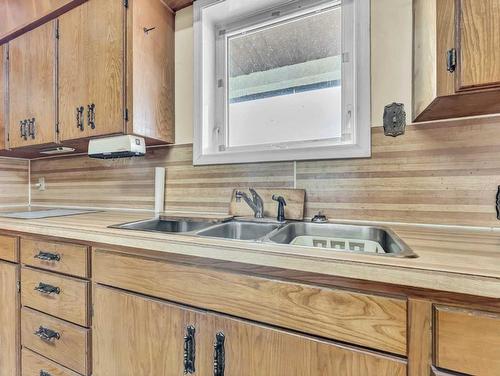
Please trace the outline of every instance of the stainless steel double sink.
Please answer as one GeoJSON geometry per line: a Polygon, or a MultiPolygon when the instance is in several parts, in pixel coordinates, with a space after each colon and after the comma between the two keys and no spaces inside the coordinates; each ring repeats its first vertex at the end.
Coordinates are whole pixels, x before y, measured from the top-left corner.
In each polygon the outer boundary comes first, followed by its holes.
{"type": "Polygon", "coordinates": [[[227,239],[243,241],[260,242],[279,244],[287,244],[293,247],[304,247],[304,245],[297,245],[296,239],[313,239],[312,247],[339,252],[362,253],[385,256],[414,258],[418,256],[391,230],[383,227],[351,224],[296,222],[286,222],[282,223],[270,221],[233,219],[226,221],[202,221],[191,219],[163,218],[159,218],[110,226],[114,228],[151,232],[183,234],[195,236],[227,239]],[[369,243],[377,245],[378,252],[368,251],[368,247],[364,245],[369,243]],[[339,243],[345,243],[350,245],[346,247],[339,247],[339,243]]]}

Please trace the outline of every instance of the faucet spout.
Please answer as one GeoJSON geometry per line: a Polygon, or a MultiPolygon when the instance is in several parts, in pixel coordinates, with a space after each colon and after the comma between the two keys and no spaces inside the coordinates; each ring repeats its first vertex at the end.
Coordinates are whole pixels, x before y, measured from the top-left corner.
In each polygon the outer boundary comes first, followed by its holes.
{"type": "Polygon", "coordinates": [[[242,197],[244,200],[253,211],[255,218],[263,218],[264,205],[261,196],[251,187],[249,190],[252,196],[252,200],[245,192],[240,191],[236,191],[235,196],[237,201],[240,201],[242,197]]]}

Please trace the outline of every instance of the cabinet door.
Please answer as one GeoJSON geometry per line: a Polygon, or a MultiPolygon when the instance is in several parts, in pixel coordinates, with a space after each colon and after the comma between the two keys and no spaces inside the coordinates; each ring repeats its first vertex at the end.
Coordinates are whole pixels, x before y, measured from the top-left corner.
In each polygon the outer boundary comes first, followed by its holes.
{"type": "MultiPolygon", "coordinates": [[[[97,285],[94,290],[93,347],[93,376],[131,376],[142,375],[171,376],[184,374],[184,342],[188,326],[192,325],[196,331],[197,324],[201,319],[202,314],[170,304],[97,285]]],[[[197,373],[189,373],[201,375],[205,373],[197,373]]]]}
{"type": "Polygon", "coordinates": [[[0,151],[6,148],[6,123],[6,92],[7,94],[6,85],[6,61],[7,45],[0,45],[0,151]]]}
{"type": "Polygon", "coordinates": [[[19,352],[20,348],[19,343],[19,297],[17,289],[18,273],[18,266],[14,264],[4,262],[0,262],[0,332],[0,376],[18,376],[19,352]]]}
{"type": "Polygon", "coordinates": [[[9,122],[10,144],[11,148],[52,143],[56,141],[56,45],[56,25],[55,21],[43,25],[9,42],[9,122]]]}
{"type": "Polygon", "coordinates": [[[59,124],[61,141],[118,133],[124,133],[124,30],[125,8],[122,0],[90,0],[82,5],[62,15],[59,20],[59,124]]]}
{"type": "Polygon", "coordinates": [[[461,0],[457,2],[458,6],[458,34],[460,56],[459,75],[459,89],[475,88],[479,87],[500,86],[500,49],[498,48],[500,31],[500,0],[461,0]]]}
{"type": "MultiPolygon", "coordinates": [[[[264,376],[332,376],[365,376],[382,375],[401,376],[406,375],[406,363],[399,359],[371,352],[360,350],[270,328],[217,315],[211,315],[209,321],[212,328],[212,348],[214,363],[213,375],[264,376]],[[215,370],[215,364],[224,362],[224,374],[215,370]],[[219,354],[222,350],[224,355],[219,354]]],[[[209,348],[211,344],[205,344],[204,348],[209,348]]]]}

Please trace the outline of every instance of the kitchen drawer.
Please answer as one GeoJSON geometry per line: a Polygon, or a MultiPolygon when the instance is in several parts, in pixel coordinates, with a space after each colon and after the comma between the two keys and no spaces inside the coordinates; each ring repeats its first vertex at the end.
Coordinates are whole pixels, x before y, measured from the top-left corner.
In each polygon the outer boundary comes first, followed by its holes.
{"type": "Polygon", "coordinates": [[[89,250],[87,246],[81,245],[43,241],[32,239],[21,238],[21,262],[27,265],[39,268],[80,277],[87,278],[90,276],[89,269],[89,250]]]}
{"type": "Polygon", "coordinates": [[[0,235],[0,259],[12,262],[17,262],[19,258],[18,253],[18,238],[12,236],[0,235]]]}
{"type": "Polygon", "coordinates": [[[22,348],[22,376],[38,376],[43,375],[43,372],[51,376],[80,376],[79,374],[60,365],[31,351],[26,348],[22,348]]]}
{"type": "Polygon", "coordinates": [[[95,282],[200,308],[225,313],[230,315],[340,341],[346,342],[406,356],[406,334],[407,312],[406,300],[296,283],[292,283],[204,268],[195,267],[142,258],[104,250],[95,250],[93,254],[93,277],[95,282]]]}
{"type": "Polygon", "coordinates": [[[34,351],[39,354],[64,366],[85,375],[89,375],[89,351],[90,341],[89,330],[53,317],[40,313],[24,307],[21,312],[21,340],[22,346],[34,351]],[[52,339],[43,339],[34,333],[42,331],[43,329],[51,331],[58,336],[52,339]]]}
{"type": "Polygon", "coordinates": [[[89,282],[55,274],[36,270],[29,268],[21,267],[21,299],[22,305],[41,311],[60,318],[83,326],[89,326],[89,282]],[[43,284],[59,289],[57,292],[50,293],[46,293],[35,290],[43,284]]]}
{"type": "Polygon", "coordinates": [[[442,368],[463,373],[477,375],[500,375],[500,315],[491,313],[447,307],[437,306],[435,310],[435,366],[442,368]]]}

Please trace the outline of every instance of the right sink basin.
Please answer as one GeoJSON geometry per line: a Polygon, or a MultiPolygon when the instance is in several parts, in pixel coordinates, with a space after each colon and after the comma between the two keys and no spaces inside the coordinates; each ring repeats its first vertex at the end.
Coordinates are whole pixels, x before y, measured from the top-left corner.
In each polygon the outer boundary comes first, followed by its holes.
{"type": "Polygon", "coordinates": [[[268,240],[275,243],[328,249],[336,251],[374,254],[387,256],[406,257],[419,257],[392,231],[382,227],[358,225],[327,223],[317,223],[298,222],[294,223],[290,223],[269,235],[268,240]]]}

